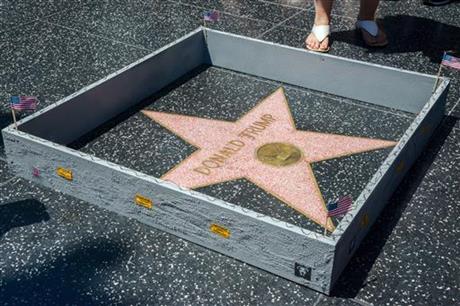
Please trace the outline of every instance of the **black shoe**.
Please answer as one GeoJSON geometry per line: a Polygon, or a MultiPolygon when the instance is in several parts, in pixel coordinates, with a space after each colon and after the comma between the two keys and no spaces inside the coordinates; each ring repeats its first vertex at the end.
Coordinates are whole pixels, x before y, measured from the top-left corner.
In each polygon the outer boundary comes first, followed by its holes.
{"type": "Polygon", "coordinates": [[[426,5],[437,6],[446,5],[444,4],[448,4],[453,0],[423,0],[423,3],[426,5]]]}

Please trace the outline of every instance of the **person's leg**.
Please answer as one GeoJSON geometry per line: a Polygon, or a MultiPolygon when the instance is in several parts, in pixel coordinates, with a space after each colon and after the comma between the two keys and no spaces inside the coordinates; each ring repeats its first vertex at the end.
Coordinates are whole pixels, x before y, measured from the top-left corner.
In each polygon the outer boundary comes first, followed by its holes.
{"type": "Polygon", "coordinates": [[[382,47],[387,45],[388,41],[386,35],[383,30],[375,21],[375,16],[377,8],[379,4],[379,0],[360,0],[360,9],[358,17],[357,28],[361,29],[361,33],[366,45],[373,47],[382,47]]]}
{"type": "Polygon", "coordinates": [[[375,14],[380,0],[361,0],[360,3],[360,8],[358,18],[358,20],[374,20],[375,18],[375,14]]]}
{"type": "MultiPolygon", "coordinates": [[[[314,25],[329,25],[330,23],[332,6],[334,0],[315,0],[315,18],[314,25]]],[[[311,49],[327,50],[329,46],[329,40],[327,36],[321,43],[313,33],[312,33],[307,37],[306,42],[307,46],[311,49]]]]}

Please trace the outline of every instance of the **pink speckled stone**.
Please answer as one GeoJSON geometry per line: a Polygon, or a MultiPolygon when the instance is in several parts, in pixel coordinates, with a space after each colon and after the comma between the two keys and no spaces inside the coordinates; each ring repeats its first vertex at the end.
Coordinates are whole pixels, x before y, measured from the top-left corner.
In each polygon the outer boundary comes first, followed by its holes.
{"type": "Polygon", "coordinates": [[[192,189],[237,179],[244,178],[250,181],[317,223],[333,231],[333,224],[327,217],[327,212],[324,201],[311,168],[310,163],[393,146],[395,142],[382,140],[303,131],[296,129],[283,89],[279,88],[236,122],[221,121],[145,110],[144,114],[199,149],[164,175],[163,179],[172,181],[179,185],[192,189]],[[263,144],[279,142],[292,144],[302,151],[303,157],[299,162],[283,167],[277,167],[264,164],[256,158],[256,151],[263,144]],[[228,142],[235,139],[240,146],[238,151],[225,159],[218,168],[209,168],[206,174],[193,170],[203,166],[202,162],[220,151],[228,142]],[[241,136],[240,133],[267,114],[271,115],[274,120],[261,131],[251,137],[247,136],[241,136]]]}

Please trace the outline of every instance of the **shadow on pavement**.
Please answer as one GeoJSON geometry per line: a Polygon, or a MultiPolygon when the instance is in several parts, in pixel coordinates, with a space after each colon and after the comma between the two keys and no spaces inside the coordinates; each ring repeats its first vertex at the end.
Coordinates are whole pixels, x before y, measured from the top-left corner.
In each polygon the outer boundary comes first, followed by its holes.
{"type": "Polygon", "coordinates": [[[57,257],[48,256],[51,260],[30,271],[23,271],[14,275],[9,275],[0,281],[0,300],[2,304],[13,305],[23,304],[28,305],[67,305],[71,304],[84,305],[106,304],[108,300],[107,295],[97,288],[99,278],[96,273],[103,270],[108,271],[111,267],[119,265],[127,256],[128,250],[115,240],[98,240],[82,243],[73,247],[71,251],[57,257]],[[88,292],[92,292],[96,294],[89,295],[88,292]]]}
{"type": "MultiPolygon", "coordinates": [[[[388,35],[389,43],[387,47],[370,49],[370,52],[376,52],[385,54],[394,53],[408,53],[420,51],[434,63],[439,63],[441,59],[443,52],[449,50],[460,50],[460,28],[458,27],[446,24],[430,19],[407,15],[397,15],[393,16],[386,16],[380,21],[388,35]]],[[[357,45],[364,46],[363,42],[358,33],[354,30],[333,32],[332,36],[333,40],[357,45]]]]}
{"type": "Polygon", "coordinates": [[[0,238],[6,233],[10,230],[17,227],[22,227],[37,223],[44,221],[48,221],[50,218],[46,210],[46,207],[40,202],[34,199],[28,199],[0,205],[0,238]]]}

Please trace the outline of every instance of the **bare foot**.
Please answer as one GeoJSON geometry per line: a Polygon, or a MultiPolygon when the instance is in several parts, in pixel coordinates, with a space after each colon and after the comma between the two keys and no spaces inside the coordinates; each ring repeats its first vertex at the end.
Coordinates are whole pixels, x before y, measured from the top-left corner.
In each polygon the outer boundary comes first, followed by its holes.
{"type": "Polygon", "coordinates": [[[313,33],[310,33],[306,39],[306,41],[305,42],[308,49],[316,51],[327,51],[329,48],[329,37],[327,37],[320,42],[317,38],[313,33]]]}

